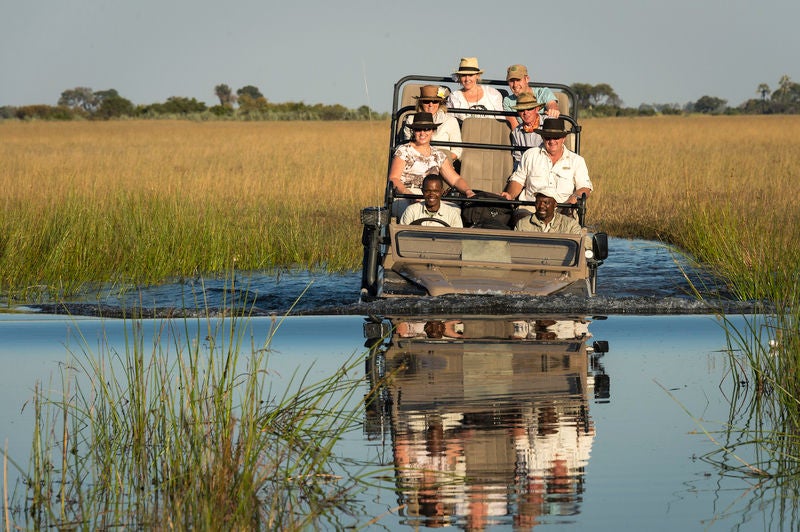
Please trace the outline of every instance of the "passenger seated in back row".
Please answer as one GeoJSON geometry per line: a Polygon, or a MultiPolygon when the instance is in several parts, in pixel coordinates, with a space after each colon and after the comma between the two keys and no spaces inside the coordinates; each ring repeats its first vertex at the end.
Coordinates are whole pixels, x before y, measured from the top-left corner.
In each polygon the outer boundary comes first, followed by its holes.
{"type": "MultiPolygon", "coordinates": [[[[448,96],[447,106],[452,109],[456,108],[503,111],[502,94],[496,89],[489,86],[481,86],[480,81],[480,75],[484,72],[479,68],[477,58],[473,57],[461,58],[459,66],[455,73],[463,89],[454,91],[448,96]]],[[[481,118],[503,118],[489,115],[471,115],[464,113],[455,113],[451,115],[462,121],[469,116],[481,118]]]]}
{"type": "MultiPolygon", "coordinates": [[[[521,93],[517,100],[517,105],[513,108],[518,112],[521,122],[518,126],[511,131],[510,138],[512,145],[526,148],[539,147],[543,141],[542,137],[536,132],[539,126],[540,117],[539,112],[544,103],[538,102],[532,93],[521,93]]],[[[519,164],[525,149],[512,151],[514,161],[512,169],[516,170],[519,164]]]]}
{"type": "MultiPolygon", "coordinates": [[[[389,179],[399,194],[420,194],[423,180],[426,176],[433,174],[440,174],[446,182],[469,197],[473,197],[474,193],[465,181],[455,170],[445,152],[431,146],[430,142],[433,131],[438,127],[439,123],[434,122],[432,115],[426,112],[415,113],[413,121],[409,126],[413,132],[413,138],[409,143],[403,144],[396,149],[389,172],[389,179]]],[[[402,199],[394,201],[392,215],[398,217],[402,215],[403,211],[412,201],[402,199]]]]}
{"type": "MultiPolygon", "coordinates": [[[[539,110],[544,112],[548,118],[558,118],[560,114],[558,102],[552,90],[546,87],[529,87],[530,80],[527,69],[524,65],[516,64],[507,68],[507,82],[512,94],[503,98],[503,109],[506,111],[513,111],[519,97],[521,93],[532,92],[538,101],[545,104],[545,108],[539,110]]],[[[519,123],[516,117],[507,117],[511,128],[514,129],[519,123]]]]}
{"type": "MultiPolygon", "coordinates": [[[[425,177],[422,186],[422,192],[424,196],[424,201],[411,204],[404,211],[400,223],[407,226],[416,220],[426,218],[431,218],[445,222],[449,227],[462,227],[461,213],[459,208],[441,202],[441,198],[444,192],[444,181],[441,176],[434,174],[425,177]]],[[[445,226],[437,222],[432,221],[424,221],[419,225],[432,226],[445,226]]]]}
{"type": "MultiPolygon", "coordinates": [[[[413,97],[417,99],[416,111],[431,113],[434,121],[441,123],[432,134],[431,141],[451,141],[462,142],[460,127],[456,118],[447,115],[447,107],[444,102],[444,96],[445,89],[434,85],[426,85],[420,88],[420,95],[413,97]]],[[[452,163],[460,157],[462,151],[461,147],[438,147],[446,152],[452,163]]],[[[406,119],[403,129],[403,135],[405,139],[411,139],[413,135],[410,125],[413,121],[413,114],[406,119]]]]}
{"type": "Polygon", "coordinates": [[[515,229],[519,231],[581,234],[581,227],[575,219],[561,214],[556,211],[557,202],[554,198],[555,192],[551,190],[542,190],[535,193],[535,212],[518,220],[515,229]]]}

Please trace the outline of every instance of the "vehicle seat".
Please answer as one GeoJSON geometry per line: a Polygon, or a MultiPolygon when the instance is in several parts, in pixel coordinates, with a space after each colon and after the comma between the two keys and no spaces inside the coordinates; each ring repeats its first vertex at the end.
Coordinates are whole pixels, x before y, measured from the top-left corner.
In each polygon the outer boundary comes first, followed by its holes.
{"type": "MultiPolygon", "coordinates": [[[[498,193],[504,190],[507,179],[512,172],[513,162],[510,151],[469,148],[465,147],[462,152],[460,173],[472,189],[498,193]]],[[[467,117],[462,124],[462,141],[466,143],[480,143],[510,146],[510,130],[507,121],[473,117],[467,117]]]]}
{"type": "MultiPolygon", "coordinates": [[[[570,100],[567,93],[559,91],[553,91],[559,104],[559,113],[570,116],[570,100]]],[[[565,146],[573,152],[575,149],[575,136],[571,134],[565,138],[565,146]]],[[[565,121],[565,125],[569,131],[572,127],[572,124],[565,121]]]]}

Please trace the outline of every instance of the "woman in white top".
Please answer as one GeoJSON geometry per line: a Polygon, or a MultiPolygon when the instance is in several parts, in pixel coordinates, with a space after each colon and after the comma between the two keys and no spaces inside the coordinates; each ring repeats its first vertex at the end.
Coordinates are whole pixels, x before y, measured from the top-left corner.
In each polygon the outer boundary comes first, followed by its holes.
{"type": "MultiPolygon", "coordinates": [[[[441,123],[433,133],[431,140],[436,141],[451,141],[462,142],[460,127],[457,120],[451,116],[447,115],[447,108],[444,104],[444,89],[434,85],[426,85],[420,88],[420,95],[415,97],[417,101],[416,112],[426,112],[432,114],[434,121],[441,123]]],[[[453,162],[461,156],[462,147],[438,147],[444,151],[453,162]]],[[[410,125],[413,121],[413,115],[407,118],[403,131],[405,139],[410,139],[413,135],[410,125]]]]}
{"type": "MultiPolygon", "coordinates": [[[[458,69],[455,73],[463,89],[454,91],[448,96],[447,105],[450,109],[468,109],[503,111],[502,94],[493,87],[480,85],[480,75],[484,72],[479,68],[477,58],[469,57],[461,59],[458,69]]],[[[460,120],[470,116],[489,118],[499,118],[491,115],[470,115],[466,113],[452,113],[453,116],[460,120]]]]}
{"type": "MultiPolygon", "coordinates": [[[[435,122],[431,113],[420,112],[415,114],[412,123],[408,126],[414,131],[411,141],[398,147],[395,151],[388,177],[399,194],[422,194],[421,188],[423,179],[429,174],[440,174],[449,185],[454,187],[468,197],[472,197],[474,193],[463,179],[455,170],[450,159],[443,150],[436,149],[429,144],[433,133],[440,124],[435,122]]],[[[403,211],[410,201],[405,198],[394,202],[393,216],[401,216],[403,211]]]]}

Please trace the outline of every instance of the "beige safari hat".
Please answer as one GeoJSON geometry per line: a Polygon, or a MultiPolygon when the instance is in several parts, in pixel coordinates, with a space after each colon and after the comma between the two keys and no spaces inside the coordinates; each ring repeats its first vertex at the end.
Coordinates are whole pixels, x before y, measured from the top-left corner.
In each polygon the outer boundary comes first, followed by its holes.
{"type": "Polygon", "coordinates": [[[544,106],[546,104],[538,102],[534,95],[530,92],[526,92],[519,95],[517,99],[517,104],[513,108],[514,110],[519,111],[534,109],[540,107],[544,106]]]}
{"type": "Polygon", "coordinates": [[[528,76],[527,68],[523,65],[519,64],[508,66],[506,80],[517,79],[522,79],[526,76],[528,76]]]}
{"type": "Polygon", "coordinates": [[[479,68],[478,63],[478,59],[475,57],[464,57],[466,58],[461,58],[458,69],[453,73],[458,74],[482,74],[484,71],[479,68]]]}

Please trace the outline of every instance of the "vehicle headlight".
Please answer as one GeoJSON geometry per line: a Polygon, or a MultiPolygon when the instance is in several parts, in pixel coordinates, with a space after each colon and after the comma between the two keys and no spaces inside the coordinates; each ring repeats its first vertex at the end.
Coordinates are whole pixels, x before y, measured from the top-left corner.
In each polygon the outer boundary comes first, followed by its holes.
{"type": "Polygon", "coordinates": [[[593,250],[589,249],[586,249],[585,252],[585,256],[587,259],[591,259],[594,257],[594,253],[593,250]]]}

